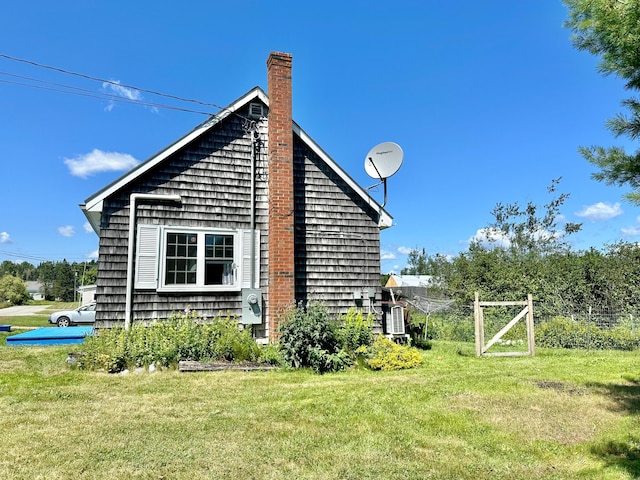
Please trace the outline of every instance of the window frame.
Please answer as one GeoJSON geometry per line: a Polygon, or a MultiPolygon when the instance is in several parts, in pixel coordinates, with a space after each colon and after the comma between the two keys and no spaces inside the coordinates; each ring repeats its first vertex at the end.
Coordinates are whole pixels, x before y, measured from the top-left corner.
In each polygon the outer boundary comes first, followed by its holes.
{"type": "MultiPolygon", "coordinates": [[[[261,231],[257,229],[204,228],[140,223],[136,227],[137,231],[136,236],[134,278],[134,290],[154,291],[160,293],[199,293],[238,292],[245,288],[259,288],[260,284],[261,256],[261,231]],[[204,276],[200,284],[165,285],[166,277],[166,267],[167,233],[194,233],[201,234],[202,242],[207,234],[234,235],[234,283],[226,285],[204,285],[204,276]],[[254,268],[253,285],[251,281],[252,255],[254,268]]],[[[202,263],[199,268],[203,268],[202,263]]]]}
{"type": "Polygon", "coordinates": [[[156,291],[161,292],[192,292],[196,291],[207,292],[239,291],[241,287],[242,258],[241,253],[242,249],[240,231],[231,229],[209,229],[173,226],[167,226],[160,229],[160,255],[158,261],[159,276],[156,291]],[[196,235],[197,240],[196,269],[196,282],[192,284],[166,284],[167,276],[167,238],[168,234],[181,234],[196,235]],[[230,284],[205,284],[206,256],[206,245],[205,241],[206,235],[225,235],[233,237],[233,261],[232,265],[234,281],[230,284]]]}

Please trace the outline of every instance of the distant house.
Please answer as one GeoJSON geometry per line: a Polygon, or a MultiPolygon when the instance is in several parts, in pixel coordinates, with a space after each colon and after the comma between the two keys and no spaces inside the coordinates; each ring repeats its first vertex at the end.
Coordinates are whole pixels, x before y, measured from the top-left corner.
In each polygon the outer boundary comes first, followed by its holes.
{"type": "Polygon", "coordinates": [[[427,288],[433,285],[434,281],[434,277],[430,275],[391,275],[388,280],[385,286],[389,288],[414,287],[422,287],[427,288]]]}
{"type": "Polygon", "coordinates": [[[236,314],[243,323],[252,325],[256,339],[277,339],[278,322],[287,307],[312,300],[323,302],[336,315],[358,304],[375,313],[381,310],[380,263],[380,230],[391,225],[392,217],[361,187],[292,119],[291,69],[292,57],[284,53],[272,53],[267,60],[268,95],[257,86],[198,127],[86,200],[81,208],[100,238],[96,298],[97,302],[96,327],[101,328],[163,318],[178,310],[191,309],[210,318],[220,314],[236,314]]]}
{"type": "Polygon", "coordinates": [[[77,290],[80,295],[81,305],[85,305],[91,303],[95,300],[95,296],[97,288],[97,285],[84,285],[77,288],[77,290]]]}
{"type": "Polygon", "coordinates": [[[43,290],[43,286],[40,282],[36,281],[26,281],[26,287],[27,291],[33,300],[44,300],[43,290]]]}

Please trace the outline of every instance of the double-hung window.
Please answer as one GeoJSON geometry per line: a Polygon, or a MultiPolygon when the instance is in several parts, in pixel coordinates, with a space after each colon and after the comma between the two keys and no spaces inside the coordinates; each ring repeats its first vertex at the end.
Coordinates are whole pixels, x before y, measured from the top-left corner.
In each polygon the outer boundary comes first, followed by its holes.
{"type": "Polygon", "coordinates": [[[197,234],[193,233],[170,232],[166,233],[165,274],[165,284],[170,285],[195,285],[197,282],[197,252],[198,248],[197,241],[197,234]]]}
{"type": "Polygon", "coordinates": [[[135,285],[136,289],[154,289],[160,291],[231,291],[249,287],[253,288],[258,284],[259,272],[259,230],[195,229],[191,228],[147,225],[138,225],[135,285]]]}

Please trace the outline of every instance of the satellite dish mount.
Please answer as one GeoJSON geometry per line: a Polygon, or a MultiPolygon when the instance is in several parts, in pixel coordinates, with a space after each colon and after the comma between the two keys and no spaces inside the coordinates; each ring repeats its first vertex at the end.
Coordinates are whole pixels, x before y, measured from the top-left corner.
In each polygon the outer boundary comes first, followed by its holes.
{"type": "Polygon", "coordinates": [[[370,177],[381,180],[380,182],[368,188],[369,189],[373,188],[381,184],[384,186],[384,200],[382,205],[383,209],[387,201],[387,179],[398,171],[403,161],[403,152],[400,146],[392,142],[384,142],[373,147],[368,153],[365,159],[365,170],[370,177]]]}

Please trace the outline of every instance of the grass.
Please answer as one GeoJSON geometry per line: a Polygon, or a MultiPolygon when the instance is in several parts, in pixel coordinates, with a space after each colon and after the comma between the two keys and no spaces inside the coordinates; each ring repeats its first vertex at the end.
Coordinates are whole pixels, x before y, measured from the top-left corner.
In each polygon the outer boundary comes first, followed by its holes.
{"type": "Polygon", "coordinates": [[[280,479],[479,479],[631,479],[640,476],[640,376],[637,352],[599,352],[539,350],[535,357],[475,358],[473,345],[435,342],[420,368],[397,372],[359,370],[321,376],[305,371],[179,373],[173,370],[124,376],[74,370],[64,363],[70,347],[0,347],[0,430],[3,434],[0,478],[167,479],[219,478],[280,479]]]}

